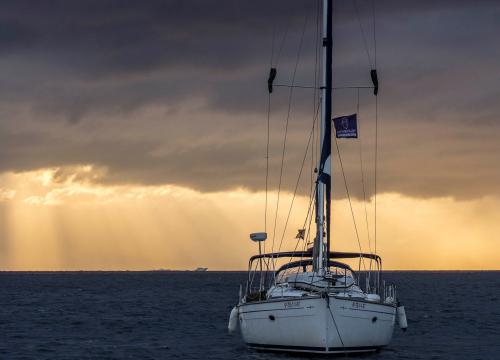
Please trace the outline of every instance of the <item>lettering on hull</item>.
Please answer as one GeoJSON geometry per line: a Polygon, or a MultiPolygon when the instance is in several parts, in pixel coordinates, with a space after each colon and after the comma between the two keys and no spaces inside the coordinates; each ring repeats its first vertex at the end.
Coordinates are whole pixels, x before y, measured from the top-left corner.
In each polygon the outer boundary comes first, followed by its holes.
{"type": "Polygon", "coordinates": [[[301,307],[301,302],[299,301],[288,301],[284,303],[284,307],[287,308],[297,308],[301,307]]]}

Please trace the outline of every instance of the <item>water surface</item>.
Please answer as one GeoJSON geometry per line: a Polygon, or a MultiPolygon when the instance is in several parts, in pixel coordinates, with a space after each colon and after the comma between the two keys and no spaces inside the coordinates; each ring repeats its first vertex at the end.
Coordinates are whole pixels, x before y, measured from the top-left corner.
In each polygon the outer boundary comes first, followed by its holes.
{"type": "MultiPolygon", "coordinates": [[[[227,335],[227,323],[229,312],[237,300],[239,283],[245,280],[245,274],[237,272],[94,272],[26,273],[6,272],[0,274],[0,359],[256,359],[303,359],[286,355],[248,350],[237,336],[227,335]]],[[[361,357],[372,359],[475,359],[500,360],[500,272],[389,272],[385,274],[386,281],[397,283],[399,295],[407,310],[409,329],[405,334],[396,327],[391,345],[376,355],[361,357]]]]}

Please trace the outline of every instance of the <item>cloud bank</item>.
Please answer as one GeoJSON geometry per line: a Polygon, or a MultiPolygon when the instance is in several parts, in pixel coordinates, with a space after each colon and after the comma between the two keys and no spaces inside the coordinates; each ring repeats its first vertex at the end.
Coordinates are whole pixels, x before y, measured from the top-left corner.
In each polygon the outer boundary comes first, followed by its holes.
{"type": "MultiPolygon", "coordinates": [[[[266,83],[273,29],[278,43],[289,23],[290,29],[279,60],[277,82],[288,83],[291,79],[301,28],[307,20],[296,82],[310,85],[314,80],[315,2],[296,0],[246,3],[230,1],[67,2],[51,1],[2,3],[0,9],[0,172],[21,172],[44,168],[89,165],[106,171],[92,181],[98,184],[177,185],[205,192],[221,191],[243,187],[255,191],[264,189],[267,96],[266,83]]],[[[500,5],[493,1],[437,1],[419,2],[377,1],[377,60],[381,83],[380,102],[378,191],[417,197],[452,197],[462,199],[499,195],[500,157],[498,149],[500,98],[500,48],[496,45],[499,32],[500,5]]],[[[369,67],[355,10],[349,2],[337,2],[335,10],[335,82],[338,86],[368,84],[369,67]]],[[[309,90],[295,90],[290,120],[284,188],[293,192],[314,112],[313,93],[309,90]]],[[[273,94],[271,125],[271,188],[276,190],[288,93],[284,88],[273,94]]],[[[369,92],[360,93],[360,106],[367,196],[373,195],[374,102],[369,92]]],[[[358,143],[340,143],[352,194],[361,197],[358,143]]],[[[338,91],[334,101],[336,115],[356,109],[356,94],[352,91],[338,91]]],[[[371,34],[371,1],[358,1],[360,20],[368,38],[369,53],[374,56],[371,34]]],[[[309,187],[311,169],[309,161],[298,191],[304,195],[309,187]]],[[[336,197],[346,196],[341,187],[336,188],[336,197]]],[[[336,185],[343,182],[337,171],[336,185]]]]}

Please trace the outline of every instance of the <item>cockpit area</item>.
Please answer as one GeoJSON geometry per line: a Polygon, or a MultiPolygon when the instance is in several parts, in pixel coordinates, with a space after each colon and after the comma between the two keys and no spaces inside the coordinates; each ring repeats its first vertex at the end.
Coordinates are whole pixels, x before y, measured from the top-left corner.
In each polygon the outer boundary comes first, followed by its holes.
{"type": "Polygon", "coordinates": [[[296,288],[307,290],[318,290],[326,288],[346,288],[356,284],[356,276],[354,271],[347,264],[336,261],[328,261],[328,271],[321,276],[313,271],[313,259],[302,259],[304,260],[295,261],[285,264],[278,269],[275,274],[276,283],[281,284],[286,283],[296,288]]]}

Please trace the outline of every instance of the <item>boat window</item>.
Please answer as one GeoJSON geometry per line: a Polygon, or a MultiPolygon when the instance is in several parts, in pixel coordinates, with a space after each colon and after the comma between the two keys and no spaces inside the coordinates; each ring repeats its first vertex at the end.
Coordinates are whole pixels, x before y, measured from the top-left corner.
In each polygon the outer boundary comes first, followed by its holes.
{"type": "MultiPolygon", "coordinates": [[[[330,266],[330,276],[334,279],[339,283],[349,283],[356,282],[356,278],[355,274],[351,269],[342,267],[334,266],[330,266]]],[[[313,273],[313,266],[309,264],[305,265],[299,265],[281,270],[276,274],[276,282],[280,283],[282,282],[286,282],[286,280],[290,275],[294,275],[306,272],[313,273]]]]}
{"type": "Polygon", "coordinates": [[[312,265],[300,265],[298,266],[289,268],[279,271],[277,275],[276,276],[276,282],[283,282],[288,276],[306,272],[310,272],[314,271],[312,265]]]}

